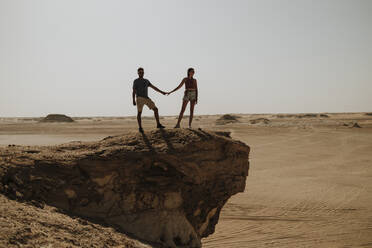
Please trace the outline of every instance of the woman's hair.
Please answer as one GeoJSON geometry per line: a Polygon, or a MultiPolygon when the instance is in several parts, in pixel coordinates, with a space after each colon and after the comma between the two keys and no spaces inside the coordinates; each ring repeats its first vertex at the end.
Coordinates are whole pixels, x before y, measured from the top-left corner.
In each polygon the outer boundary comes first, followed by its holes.
{"type": "Polygon", "coordinates": [[[187,76],[188,78],[191,71],[195,71],[194,70],[193,68],[189,68],[187,71],[187,76]]]}

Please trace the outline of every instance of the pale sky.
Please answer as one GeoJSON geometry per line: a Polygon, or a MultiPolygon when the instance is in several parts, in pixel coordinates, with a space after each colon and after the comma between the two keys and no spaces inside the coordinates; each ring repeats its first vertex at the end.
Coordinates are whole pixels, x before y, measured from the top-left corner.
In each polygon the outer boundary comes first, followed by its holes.
{"type": "MultiPolygon", "coordinates": [[[[137,67],[144,67],[146,78],[159,88],[168,91],[176,87],[185,75],[188,67],[195,67],[199,88],[199,102],[195,110],[195,114],[244,113],[340,112],[372,111],[372,0],[211,0],[138,0],[134,1],[108,0],[0,0],[0,116],[43,116],[49,113],[60,113],[72,116],[124,116],[137,114],[131,98],[133,80],[137,77],[137,67]]],[[[174,115],[179,113],[183,93],[183,89],[169,96],[162,96],[149,88],[149,95],[157,105],[161,115],[174,115]]],[[[144,115],[151,115],[150,110],[144,109],[144,115]]]]}

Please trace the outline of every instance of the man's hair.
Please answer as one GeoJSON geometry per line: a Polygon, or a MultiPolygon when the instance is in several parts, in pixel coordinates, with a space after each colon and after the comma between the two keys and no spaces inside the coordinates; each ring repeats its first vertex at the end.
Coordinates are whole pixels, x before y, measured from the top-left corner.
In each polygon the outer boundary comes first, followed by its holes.
{"type": "Polygon", "coordinates": [[[138,72],[142,70],[143,71],[145,70],[141,67],[139,67],[137,71],[138,72]]]}

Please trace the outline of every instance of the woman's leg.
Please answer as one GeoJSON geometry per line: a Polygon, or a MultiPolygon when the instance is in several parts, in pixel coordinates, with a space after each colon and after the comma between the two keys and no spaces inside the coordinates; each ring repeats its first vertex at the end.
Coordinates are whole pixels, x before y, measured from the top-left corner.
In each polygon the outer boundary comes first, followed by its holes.
{"type": "Polygon", "coordinates": [[[189,128],[191,128],[192,121],[193,119],[194,109],[196,101],[194,100],[190,102],[190,109],[189,124],[189,128]]]}
{"type": "Polygon", "coordinates": [[[175,127],[175,128],[179,128],[180,126],[181,121],[183,117],[183,115],[188,103],[188,101],[183,101],[183,102],[180,114],[179,113],[178,121],[175,127]]]}

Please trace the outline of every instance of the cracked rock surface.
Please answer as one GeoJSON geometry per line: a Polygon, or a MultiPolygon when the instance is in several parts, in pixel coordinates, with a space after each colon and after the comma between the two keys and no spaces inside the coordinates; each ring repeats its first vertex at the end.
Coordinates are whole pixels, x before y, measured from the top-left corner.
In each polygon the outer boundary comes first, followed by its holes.
{"type": "Polygon", "coordinates": [[[28,146],[12,146],[0,149],[0,192],[12,199],[30,202],[41,205],[46,204],[63,210],[70,214],[93,220],[102,221],[151,244],[166,247],[201,247],[201,239],[213,233],[223,206],[232,195],[244,191],[249,167],[248,157],[250,148],[243,143],[230,138],[228,133],[186,129],[155,130],[144,134],[129,134],[106,138],[97,142],[76,142],[55,146],[32,147],[28,146]]]}

